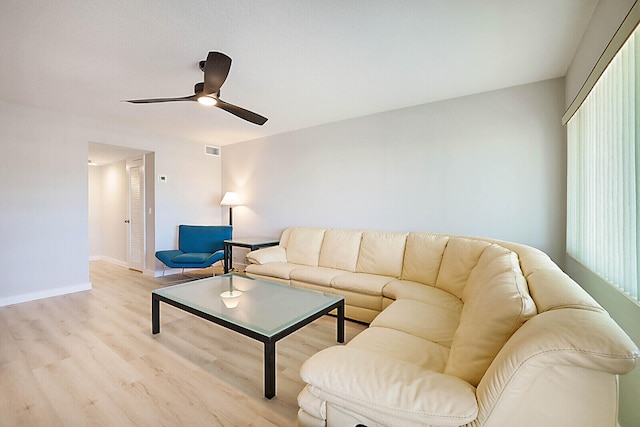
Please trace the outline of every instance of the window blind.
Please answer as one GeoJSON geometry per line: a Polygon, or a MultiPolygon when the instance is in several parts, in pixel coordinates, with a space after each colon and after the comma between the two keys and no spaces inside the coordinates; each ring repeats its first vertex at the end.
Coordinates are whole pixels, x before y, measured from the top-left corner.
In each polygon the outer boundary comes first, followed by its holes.
{"type": "Polygon", "coordinates": [[[640,292],[638,270],[640,219],[640,36],[637,26],[634,31],[611,61],[573,116],[567,123],[568,146],[567,183],[567,252],[575,259],[638,302],[640,292]]]}

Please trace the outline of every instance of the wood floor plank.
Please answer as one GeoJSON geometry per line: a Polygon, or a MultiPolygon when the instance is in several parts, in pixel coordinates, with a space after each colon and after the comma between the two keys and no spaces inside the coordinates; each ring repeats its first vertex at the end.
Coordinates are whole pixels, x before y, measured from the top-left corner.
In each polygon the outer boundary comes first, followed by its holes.
{"type": "Polygon", "coordinates": [[[24,320],[19,325],[19,329],[12,329],[14,338],[16,343],[23,353],[23,357],[27,360],[28,365],[32,368],[42,367],[54,362],[67,358],[69,355],[65,349],[59,343],[56,336],[49,334],[47,326],[46,319],[36,319],[24,320]]]}
{"type": "Polygon", "coordinates": [[[20,348],[17,344],[13,336],[9,326],[4,317],[4,313],[9,311],[0,309],[0,367],[13,361],[23,359],[23,354],[20,348]]]}
{"type": "MultiPolygon", "coordinates": [[[[156,279],[104,262],[91,262],[92,290],[0,308],[0,426],[26,425],[33,426],[85,425],[126,426],[243,426],[266,427],[294,425],[298,408],[296,398],[304,384],[299,376],[299,368],[307,358],[322,349],[336,344],[336,317],[325,316],[278,342],[276,348],[277,376],[277,396],[271,400],[265,399],[263,393],[263,347],[261,343],[161,303],[161,334],[151,334],[151,290],[166,286],[175,276],[156,279]]],[[[345,330],[347,342],[366,327],[347,321],[345,330]]],[[[210,276],[210,269],[199,274],[210,276]]]]}
{"type": "Polygon", "coordinates": [[[87,376],[90,376],[92,381],[101,387],[104,391],[110,391],[115,388],[140,380],[142,376],[129,362],[122,358],[106,343],[89,331],[82,331],[84,332],[74,334],[61,339],[61,343],[68,352],[75,363],[79,365],[87,376]]]}
{"type": "Polygon", "coordinates": [[[25,426],[36,425],[56,427],[64,425],[61,420],[56,414],[46,394],[41,388],[32,371],[24,359],[19,358],[11,363],[0,365],[0,426],[25,426]]]}
{"type": "Polygon", "coordinates": [[[109,426],[113,425],[124,426],[133,425],[132,421],[126,416],[104,390],[82,369],[78,369],[78,362],[69,358],[35,369],[33,371],[42,389],[46,391],[47,397],[54,409],[57,416],[63,421],[64,425],[92,425],[109,426]]]}

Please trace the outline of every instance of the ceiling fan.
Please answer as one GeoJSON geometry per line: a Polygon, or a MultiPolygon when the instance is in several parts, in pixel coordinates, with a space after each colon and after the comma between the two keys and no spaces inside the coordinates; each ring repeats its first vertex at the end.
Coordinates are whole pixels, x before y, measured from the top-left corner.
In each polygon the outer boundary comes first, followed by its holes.
{"type": "Polygon", "coordinates": [[[263,125],[268,119],[258,114],[232,104],[230,104],[220,99],[220,88],[228,76],[232,61],[230,57],[220,52],[209,52],[206,60],[199,63],[200,68],[204,73],[204,82],[197,83],[194,88],[194,95],[176,98],[163,98],[147,99],[127,100],[126,102],[139,104],[152,103],[184,101],[197,101],[204,105],[213,106],[217,107],[243,119],[258,125],[263,125]]]}

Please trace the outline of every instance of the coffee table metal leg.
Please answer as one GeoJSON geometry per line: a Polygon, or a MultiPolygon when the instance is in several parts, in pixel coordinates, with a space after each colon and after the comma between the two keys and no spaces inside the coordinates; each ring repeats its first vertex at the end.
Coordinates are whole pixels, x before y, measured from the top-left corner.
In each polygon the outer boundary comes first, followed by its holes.
{"type": "Polygon", "coordinates": [[[276,367],[275,342],[264,342],[264,389],[265,397],[269,399],[273,398],[276,393],[276,367]]]}
{"type": "Polygon", "coordinates": [[[344,343],[345,339],[345,310],[344,302],[338,307],[337,316],[337,342],[344,343]]]}
{"type": "Polygon", "coordinates": [[[159,306],[160,300],[154,295],[152,295],[152,334],[156,334],[160,332],[160,317],[159,306]]]}

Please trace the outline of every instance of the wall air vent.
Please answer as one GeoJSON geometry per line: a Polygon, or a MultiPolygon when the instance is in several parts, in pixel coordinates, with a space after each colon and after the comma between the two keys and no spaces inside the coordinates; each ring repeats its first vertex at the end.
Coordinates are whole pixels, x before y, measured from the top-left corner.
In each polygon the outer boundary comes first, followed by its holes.
{"type": "Polygon", "coordinates": [[[205,153],[206,155],[219,157],[220,155],[220,147],[205,145],[205,153]]]}

